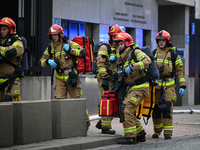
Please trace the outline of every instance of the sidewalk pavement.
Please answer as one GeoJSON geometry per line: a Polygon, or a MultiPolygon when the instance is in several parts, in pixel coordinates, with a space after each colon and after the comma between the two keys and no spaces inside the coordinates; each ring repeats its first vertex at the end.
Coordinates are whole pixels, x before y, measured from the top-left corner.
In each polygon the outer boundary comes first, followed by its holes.
{"type": "MultiPolygon", "coordinates": [[[[91,120],[91,125],[89,129],[86,137],[79,137],[63,139],[56,139],[49,141],[23,145],[15,145],[11,147],[6,148],[2,148],[2,150],[37,150],[41,149],[46,150],[51,150],[55,149],[64,150],[72,150],[85,149],[89,149],[111,145],[114,145],[116,139],[122,138],[124,133],[123,132],[123,128],[121,123],[119,123],[119,118],[114,118],[112,122],[112,128],[116,131],[116,135],[111,135],[101,134],[101,130],[98,130],[95,126],[98,120],[91,120]]],[[[173,137],[177,137],[194,135],[195,134],[200,134],[200,114],[198,113],[174,113],[173,118],[174,123],[173,126],[173,137]]],[[[152,119],[150,118],[148,123],[146,126],[142,119],[141,118],[141,122],[143,125],[147,134],[145,139],[152,141],[164,140],[164,138],[163,134],[161,135],[159,139],[152,139],[153,130],[153,126],[152,119]]],[[[200,110],[200,105],[196,105],[192,106],[174,106],[174,110],[189,110],[191,109],[196,110],[200,110]]]]}

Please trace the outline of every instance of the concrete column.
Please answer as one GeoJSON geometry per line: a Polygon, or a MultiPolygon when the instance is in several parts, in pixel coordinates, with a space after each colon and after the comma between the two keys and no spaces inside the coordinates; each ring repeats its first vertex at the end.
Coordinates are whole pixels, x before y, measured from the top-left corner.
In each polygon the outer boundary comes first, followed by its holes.
{"type": "Polygon", "coordinates": [[[13,115],[14,121],[13,119],[14,139],[14,144],[18,145],[38,142],[50,140],[52,139],[52,129],[51,110],[51,101],[46,100],[46,101],[39,100],[37,101],[27,101],[13,102],[13,115]]]}
{"type": "Polygon", "coordinates": [[[195,0],[195,17],[196,19],[200,19],[200,0],[195,0]]]}
{"type": "Polygon", "coordinates": [[[86,100],[85,98],[82,98],[78,99],[52,99],[52,133],[53,139],[69,138],[74,137],[83,136],[87,136],[87,131],[86,112],[86,100]]]}
{"type": "Polygon", "coordinates": [[[13,107],[12,103],[9,103],[4,102],[0,103],[0,148],[2,147],[6,147],[14,145],[13,144],[13,107]]]}

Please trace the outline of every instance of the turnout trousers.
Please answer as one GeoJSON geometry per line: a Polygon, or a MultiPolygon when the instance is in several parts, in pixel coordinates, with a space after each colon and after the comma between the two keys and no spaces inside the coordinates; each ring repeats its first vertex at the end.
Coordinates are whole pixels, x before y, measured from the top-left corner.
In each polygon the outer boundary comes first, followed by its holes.
{"type": "Polygon", "coordinates": [[[124,112],[124,117],[125,121],[121,123],[123,123],[124,133],[124,137],[132,138],[135,137],[140,136],[140,132],[144,131],[144,127],[143,126],[140,122],[136,117],[135,114],[135,112],[137,108],[141,103],[144,99],[146,95],[147,97],[149,92],[149,87],[137,88],[137,86],[135,86],[130,89],[129,90],[126,96],[126,98],[123,102],[121,106],[121,111],[124,112]]]}
{"type": "Polygon", "coordinates": [[[161,95],[161,89],[156,89],[155,93],[156,97],[155,102],[155,108],[154,108],[152,117],[153,119],[154,132],[159,135],[162,131],[163,130],[164,130],[164,134],[168,134],[172,135],[173,129],[173,103],[175,103],[177,98],[176,99],[175,85],[171,85],[173,86],[167,87],[165,89],[164,95],[166,103],[166,108],[167,106],[166,112],[160,112],[158,105],[158,101],[161,95]]]}

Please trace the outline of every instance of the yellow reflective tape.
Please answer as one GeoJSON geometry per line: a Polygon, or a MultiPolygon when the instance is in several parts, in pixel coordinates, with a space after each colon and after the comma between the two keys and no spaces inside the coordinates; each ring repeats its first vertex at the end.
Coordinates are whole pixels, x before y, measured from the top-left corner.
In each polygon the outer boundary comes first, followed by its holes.
{"type": "Polygon", "coordinates": [[[44,62],[47,60],[42,60],[41,62],[41,66],[44,67],[44,62]]]}
{"type": "Polygon", "coordinates": [[[170,50],[175,50],[175,47],[169,47],[170,50]]]}
{"type": "Polygon", "coordinates": [[[98,70],[99,74],[101,72],[106,71],[106,68],[101,68],[99,69],[98,70]]]}
{"type": "Polygon", "coordinates": [[[88,110],[86,108],[86,114],[88,114],[88,110]]]}
{"type": "Polygon", "coordinates": [[[173,126],[163,126],[163,129],[166,130],[172,131],[173,130],[173,126]]]}
{"type": "Polygon", "coordinates": [[[102,102],[101,100],[100,107],[100,115],[102,115],[102,102]]]}
{"type": "MultiPolygon", "coordinates": [[[[163,60],[165,59],[155,59],[155,62],[162,63],[163,63],[163,60]]],[[[172,61],[170,60],[165,60],[164,63],[167,64],[172,64],[172,61]]]]}
{"type": "Polygon", "coordinates": [[[149,87],[149,83],[143,83],[145,84],[137,85],[136,85],[130,88],[130,90],[133,89],[146,87],[149,87]]]}
{"type": "Polygon", "coordinates": [[[81,97],[83,94],[82,90],[80,93],[81,97]]]}
{"type": "Polygon", "coordinates": [[[175,61],[175,65],[181,64],[179,65],[182,66],[183,66],[182,60],[181,59],[177,59],[179,60],[175,61]]]}
{"type": "Polygon", "coordinates": [[[115,50],[116,49],[112,47],[111,50],[115,50]]]}
{"type": "Polygon", "coordinates": [[[76,56],[80,56],[80,51],[78,50],[76,50],[76,56]]]}
{"type": "Polygon", "coordinates": [[[155,125],[157,124],[153,124],[154,128],[157,128],[158,129],[163,127],[163,123],[159,124],[155,125]]]}
{"type": "Polygon", "coordinates": [[[21,47],[22,48],[23,47],[21,43],[17,42],[15,42],[11,45],[13,46],[17,46],[17,45],[21,47]]]}
{"type": "Polygon", "coordinates": [[[109,101],[107,101],[107,115],[109,115],[109,101]]]}
{"type": "Polygon", "coordinates": [[[20,91],[16,90],[15,89],[15,94],[19,94],[18,95],[20,94],[20,91]]]}
{"type": "Polygon", "coordinates": [[[136,62],[133,60],[131,60],[131,64],[134,64],[136,62]]]}
{"type": "Polygon", "coordinates": [[[133,49],[139,48],[139,45],[135,45],[134,44],[133,49]]]}
{"type": "Polygon", "coordinates": [[[137,133],[139,133],[144,130],[144,128],[142,124],[137,128],[137,133]]]}
{"type": "Polygon", "coordinates": [[[145,53],[141,53],[137,55],[137,59],[138,61],[142,61],[143,60],[145,55],[147,55],[145,53]]]}
{"type": "Polygon", "coordinates": [[[104,125],[111,125],[111,121],[101,120],[101,124],[104,125]]]}
{"type": "MultiPolygon", "coordinates": [[[[136,62],[133,60],[131,60],[130,64],[134,64],[136,62]]],[[[126,62],[125,61],[124,66],[128,66],[129,62],[126,62]]]]}
{"type": "Polygon", "coordinates": [[[64,80],[69,78],[68,74],[67,76],[61,76],[57,73],[56,72],[55,76],[60,79],[64,80]]]}
{"type": "Polygon", "coordinates": [[[121,54],[116,53],[118,54],[116,54],[119,59],[120,55],[121,54]]]}
{"type": "Polygon", "coordinates": [[[4,82],[8,80],[8,79],[9,78],[5,79],[0,78],[0,83],[4,82]]]}
{"type": "MultiPolygon", "coordinates": [[[[169,86],[175,84],[175,80],[173,80],[167,83],[166,82],[166,86],[169,86]]],[[[165,81],[164,83],[160,82],[158,82],[158,86],[165,86],[165,81]]]]}
{"type": "Polygon", "coordinates": [[[132,126],[134,127],[124,128],[124,133],[134,132],[137,131],[136,126],[132,126]]]}
{"type": "MultiPolygon", "coordinates": [[[[9,78],[6,79],[0,78],[0,83],[2,83],[8,80],[9,78]]],[[[19,78],[14,79],[17,80],[19,80],[19,78]]]]}
{"type": "Polygon", "coordinates": [[[185,79],[186,78],[181,78],[180,77],[179,82],[186,82],[185,79]]]}
{"type": "Polygon", "coordinates": [[[2,47],[1,50],[1,56],[5,57],[5,48],[7,47],[2,47]]]}
{"type": "Polygon", "coordinates": [[[125,61],[124,66],[127,66],[129,63],[130,62],[126,62],[125,61]]]}
{"type": "Polygon", "coordinates": [[[77,43],[75,43],[70,47],[73,49],[79,50],[78,49],[79,47],[77,43]]]}
{"type": "Polygon", "coordinates": [[[47,54],[45,55],[50,56],[49,52],[46,50],[45,50],[44,54],[47,54]]]}
{"type": "Polygon", "coordinates": [[[138,100],[134,97],[131,97],[131,101],[132,100],[136,102],[138,100]]]}
{"type": "Polygon", "coordinates": [[[145,69],[144,68],[144,64],[142,62],[138,62],[140,66],[141,70],[145,69]]]}
{"type": "Polygon", "coordinates": [[[98,51],[98,54],[104,55],[108,56],[108,53],[104,51],[98,51]]]}
{"type": "Polygon", "coordinates": [[[51,49],[51,54],[54,54],[54,49],[51,49]]]}
{"type": "Polygon", "coordinates": [[[61,53],[62,56],[62,54],[66,54],[65,50],[64,52],[63,50],[61,53]]]}
{"type": "Polygon", "coordinates": [[[115,56],[115,54],[110,54],[110,56],[115,56]]]}
{"type": "Polygon", "coordinates": [[[174,96],[174,100],[177,100],[177,98],[178,97],[174,96]]]}

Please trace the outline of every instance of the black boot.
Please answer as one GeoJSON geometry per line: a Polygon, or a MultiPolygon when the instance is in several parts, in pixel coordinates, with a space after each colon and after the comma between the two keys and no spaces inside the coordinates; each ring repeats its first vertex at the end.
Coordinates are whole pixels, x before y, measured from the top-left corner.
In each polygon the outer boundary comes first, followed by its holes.
{"type": "Polygon", "coordinates": [[[101,121],[102,120],[98,121],[95,127],[99,129],[101,129],[101,121]]]}
{"type": "Polygon", "coordinates": [[[171,139],[172,137],[172,135],[170,134],[164,134],[164,138],[167,139],[171,139]]]}
{"type": "Polygon", "coordinates": [[[91,125],[89,120],[87,123],[87,130],[88,130],[90,125],[91,125]]]}
{"type": "Polygon", "coordinates": [[[145,134],[146,136],[146,132],[144,131],[142,131],[142,133],[141,131],[137,137],[137,142],[145,142],[146,141],[145,134]]]}
{"type": "Polygon", "coordinates": [[[159,133],[154,133],[152,136],[152,138],[159,138],[159,133]]]}
{"type": "Polygon", "coordinates": [[[102,134],[115,134],[116,133],[115,130],[109,129],[102,129],[102,134]]]}
{"type": "Polygon", "coordinates": [[[137,138],[135,137],[130,138],[126,137],[122,138],[124,139],[120,139],[116,141],[116,144],[136,144],[137,142],[137,138]]]}

